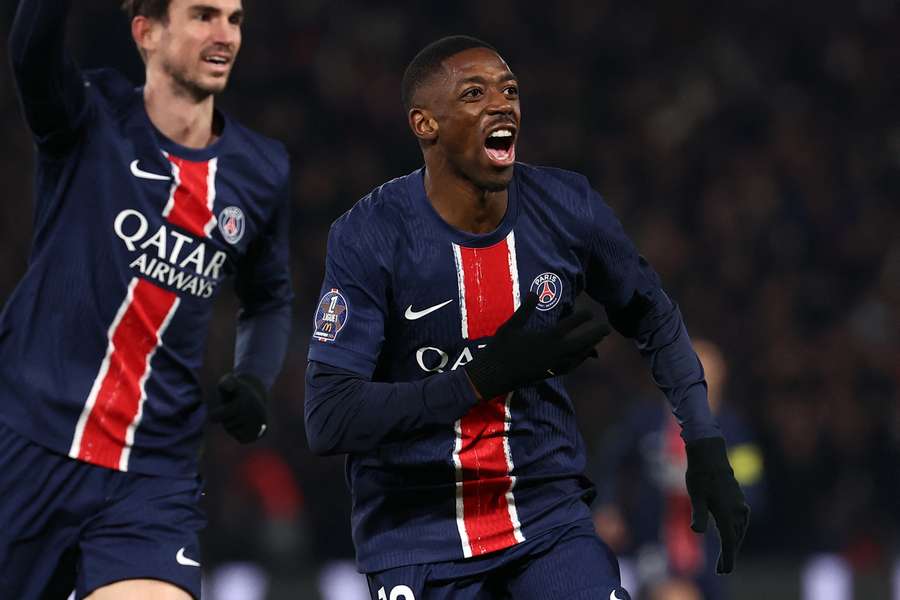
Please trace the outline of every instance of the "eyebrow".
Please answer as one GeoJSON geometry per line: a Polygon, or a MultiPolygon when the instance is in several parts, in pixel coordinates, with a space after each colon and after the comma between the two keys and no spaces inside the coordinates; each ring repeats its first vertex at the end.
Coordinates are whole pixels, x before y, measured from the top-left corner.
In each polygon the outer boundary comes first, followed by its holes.
{"type": "MultiPolygon", "coordinates": [[[[485,84],[489,83],[487,79],[479,75],[475,75],[473,76],[467,77],[458,81],[456,85],[460,85],[468,83],[476,83],[485,84]]],[[[500,83],[518,79],[511,71],[508,71],[496,79],[495,82],[500,83]]]]}
{"type": "MultiPolygon", "coordinates": [[[[217,14],[220,14],[224,12],[221,8],[210,5],[202,4],[194,4],[189,7],[189,10],[197,12],[209,12],[217,14]]],[[[244,17],[244,9],[237,9],[233,13],[229,14],[229,18],[236,16],[240,18],[244,17]]]]}

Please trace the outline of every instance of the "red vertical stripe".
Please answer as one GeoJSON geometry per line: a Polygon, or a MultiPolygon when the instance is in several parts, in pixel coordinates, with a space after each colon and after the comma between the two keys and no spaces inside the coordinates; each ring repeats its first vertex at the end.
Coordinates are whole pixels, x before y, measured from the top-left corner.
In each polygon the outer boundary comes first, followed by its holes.
{"type": "Polygon", "coordinates": [[[178,226],[201,238],[206,237],[206,227],[213,217],[212,208],[210,204],[209,173],[210,161],[197,162],[185,160],[168,154],[168,159],[177,167],[178,175],[178,184],[170,201],[171,205],[165,209],[169,212],[164,215],[171,224],[178,226]]]}
{"type": "Polygon", "coordinates": [[[510,272],[508,242],[504,241],[488,248],[479,249],[460,247],[465,285],[465,297],[468,325],[469,338],[474,339],[493,335],[498,327],[514,313],[512,287],[512,278],[510,272]]]}
{"type": "Polygon", "coordinates": [[[143,387],[145,376],[149,369],[149,359],[160,342],[161,330],[177,299],[176,293],[158,287],[145,280],[138,280],[134,287],[131,299],[121,319],[110,336],[110,351],[107,356],[108,368],[96,391],[92,409],[84,426],[78,458],[91,463],[118,470],[121,455],[126,443],[126,434],[129,427],[136,418],[144,392],[143,387]]]}
{"type": "MultiPolygon", "coordinates": [[[[516,532],[518,525],[511,517],[509,492],[512,486],[506,449],[506,398],[498,397],[476,406],[459,421],[457,450],[462,486],[462,508],[465,531],[469,546],[467,554],[476,556],[506,548],[517,543],[516,532]]],[[[487,248],[479,249],[459,247],[457,256],[464,286],[464,315],[467,320],[468,338],[473,339],[493,335],[498,327],[514,313],[513,277],[509,255],[510,249],[508,240],[487,248]]]]}
{"type": "MultiPolygon", "coordinates": [[[[70,451],[70,456],[105,467],[127,471],[135,431],[141,420],[145,396],[144,385],[151,372],[151,360],[178,305],[178,295],[143,279],[134,279],[108,333],[108,349],[78,422],[70,451]]],[[[215,222],[213,211],[217,159],[200,162],[190,161],[166,154],[172,165],[173,184],[168,202],[161,215],[171,224],[179,227],[201,239],[207,237],[215,222]]]]}

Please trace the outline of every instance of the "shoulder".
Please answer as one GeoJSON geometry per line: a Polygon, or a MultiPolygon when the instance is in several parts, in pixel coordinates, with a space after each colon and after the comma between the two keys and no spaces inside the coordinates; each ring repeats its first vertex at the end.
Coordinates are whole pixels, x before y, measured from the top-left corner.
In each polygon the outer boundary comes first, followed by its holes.
{"type": "Polygon", "coordinates": [[[587,177],[582,174],[576,172],[558,168],[532,165],[524,163],[516,163],[516,174],[517,182],[523,192],[540,196],[541,201],[556,205],[558,208],[567,207],[580,213],[589,208],[591,202],[595,201],[598,196],[587,177]]]}
{"type": "Polygon", "coordinates": [[[566,228],[576,230],[595,221],[597,206],[603,204],[599,194],[595,191],[587,177],[577,172],[552,167],[536,166],[524,163],[516,163],[516,179],[520,195],[530,206],[530,210],[545,212],[544,218],[562,221],[566,228]]]}
{"type": "Polygon", "coordinates": [[[128,109],[134,101],[137,94],[138,86],[117,70],[108,68],[84,70],[82,74],[85,86],[88,90],[88,95],[101,99],[112,108],[123,111],[128,109]]]}
{"type": "Polygon", "coordinates": [[[138,86],[116,69],[108,68],[100,68],[86,70],[82,72],[82,76],[87,86],[113,100],[118,98],[131,97],[138,86]]]}
{"type": "Polygon", "coordinates": [[[328,238],[328,255],[330,259],[354,264],[356,269],[390,272],[396,253],[409,244],[404,242],[408,237],[405,232],[408,224],[404,214],[407,210],[409,194],[405,177],[399,177],[379,186],[361,198],[351,208],[332,223],[328,238]]]}
{"type": "Polygon", "coordinates": [[[530,165],[526,163],[516,163],[516,174],[521,185],[536,188],[558,197],[567,198],[586,198],[593,190],[587,177],[582,174],[573,171],[552,167],[530,165]]]}
{"type": "Polygon", "coordinates": [[[332,231],[341,235],[355,235],[370,231],[377,231],[385,235],[398,232],[403,218],[403,208],[408,200],[407,180],[410,175],[394,179],[375,188],[359,200],[332,224],[332,231]]]}
{"type": "Polygon", "coordinates": [[[275,183],[281,187],[288,185],[290,166],[290,157],[285,145],[281,142],[252,130],[225,114],[220,112],[226,121],[226,129],[225,134],[228,138],[230,146],[251,160],[254,170],[260,176],[275,183]]]}

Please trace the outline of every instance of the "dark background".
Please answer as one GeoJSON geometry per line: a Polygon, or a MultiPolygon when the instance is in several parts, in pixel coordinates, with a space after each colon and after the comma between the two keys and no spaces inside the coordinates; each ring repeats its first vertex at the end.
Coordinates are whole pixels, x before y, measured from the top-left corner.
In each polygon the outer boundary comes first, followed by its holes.
{"type": "MultiPolygon", "coordinates": [[[[252,128],[286,142],[293,158],[292,270],[296,294],[294,330],[284,370],[273,392],[271,433],[255,447],[240,447],[218,430],[210,430],[205,460],[210,518],[205,555],[207,569],[233,559],[258,563],[273,577],[273,591],[286,582],[311,582],[320,564],[351,552],[341,458],[316,459],[306,447],[303,425],[303,381],[310,326],[321,280],[328,224],[374,186],[419,167],[421,159],[399,103],[401,71],[419,48],[444,34],[469,33],[496,45],[519,77],[524,114],[519,159],[584,172],[607,200],[681,306],[691,335],[717,343],[730,366],[725,401],[754,431],[764,456],[767,493],[764,510],[754,520],[738,573],[730,582],[736,597],[766,580],[768,598],[796,597],[800,568],[809,557],[827,551],[848,560],[866,597],[888,597],[888,582],[898,554],[900,419],[897,394],[900,366],[900,3],[893,0],[710,2],[696,1],[609,0],[520,3],[507,0],[430,3],[419,2],[247,0],[244,44],[231,85],[218,105],[252,128]]],[[[4,188],[0,236],[0,298],[6,299],[24,270],[30,245],[32,147],[14,94],[5,41],[16,2],[6,2],[0,10],[0,179],[4,188]]],[[[605,341],[601,357],[571,379],[582,431],[593,453],[633,400],[655,393],[648,372],[627,340],[605,341]]],[[[115,66],[140,83],[144,71],[114,0],[77,0],[70,23],[70,47],[82,66],[115,66]]],[[[230,366],[235,301],[225,294],[213,323],[204,381],[208,387],[230,366]]]]}

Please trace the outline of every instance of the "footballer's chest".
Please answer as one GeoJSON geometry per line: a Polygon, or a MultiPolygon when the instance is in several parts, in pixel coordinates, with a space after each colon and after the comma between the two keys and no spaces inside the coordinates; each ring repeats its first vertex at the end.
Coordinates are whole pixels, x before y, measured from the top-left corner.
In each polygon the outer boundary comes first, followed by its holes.
{"type": "Polygon", "coordinates": [[[153,230],[159,225],[171,229],[174,235],[187,235],[192,242],[200,242],[235,259],[244,253],[248,244],[261,232],[269,215],[266,198],[254,189],[259,186],[250,181],[228,161],[215,157],[204,160],[188,160],[162,152],[135,159],[128,164],[129,192],[118,198],[119,212],[126,211],[130,216],[138,212],[153,230]]]}
{"type": "Polygon", "coordinates": [[[142,153],[124,153],[114,158],[116,163],[83,187],[96,195],[98,210],[93,213],[92,220],[104,222],[101,229],[91,228],[87,235],[108,239],[107,257],[128,270],[122,272],[129,277],[136,276],[180,293],[185,297],[211,298],[222,281],[235,272],[240,258],[246,254],[252,241],[264,232],[271,212],[271,202],[255,191],[252,183],[228,161],[215,157],[203,160],[182,159],[155,148],[142,153]]]}
{"type": "Polygon", "coordinates": [[[507,320],[520,305],[526,294],[533,292],[538,295],[536,325],[555,322],[563,312],[570,308],[581,285],[580,269],[576,261],[565,252],[524,235],[515,229],[501,239],[488,245],[474,246],[438,240],[423,245],[414,253],[410,253],[395,265],[390,321],[393,333],[415,348],[458,348],[474,343],[473,351],[477,349],[477,340],[492,336],[498,327],[507,320]]]}

